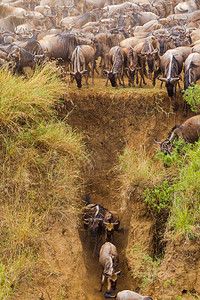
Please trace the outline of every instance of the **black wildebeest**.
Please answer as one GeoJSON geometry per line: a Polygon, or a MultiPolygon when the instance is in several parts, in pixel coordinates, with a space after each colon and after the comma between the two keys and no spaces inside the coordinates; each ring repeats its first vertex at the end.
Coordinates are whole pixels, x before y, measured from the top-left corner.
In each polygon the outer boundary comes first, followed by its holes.
{"type": "Polygon", "coordinates": [[[116,290],[117,279],[117,275],[121,273],[121,271],[116,271],[119,261],[118,252],[117,254],[117,249],[112,243],[108,242],[107,242],[102,245],[102,246],[100,250],[99,258],[99,262],[102,268],[101,283],[100,291],[102,291],[102,289],[105,279],[106,276],[108,280],[108,282],[107,290],[105,294],[105,295],[110,293],[116,290]]]}

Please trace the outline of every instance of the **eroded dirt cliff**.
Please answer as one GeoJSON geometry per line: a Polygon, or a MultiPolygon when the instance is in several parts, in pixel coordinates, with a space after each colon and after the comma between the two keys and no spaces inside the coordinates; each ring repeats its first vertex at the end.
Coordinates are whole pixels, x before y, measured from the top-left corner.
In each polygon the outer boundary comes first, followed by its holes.
{"type": "MultiPolygon", "coordinates": [[[[115,239],[116,245],[118,249],[120,261],[119,267],[122,271],[118,281],[118,291],[124,289],[133,289],[140,292],[139,281],[135,273],[137,259],[129,254],[136,245],[140,245],[144,254],[152,256],[155,251],[154,237],[155,233],[155,223],[153,218],[148,212],[146,206],[141,200],[141,191],[137,189],[133,191],[130,199],[121,194],[118,170],[114,167],[119,163],[119,155],[123,153],[126,145],[132,144],[137,151],[145,151],[148,155],[156,152],[157,147],[154,142],[154,138],[164,139],[169,131],[175,124],[179,124],[192,115],[190,111],[184,116],[183,101],[181,96],[177,98],[178,110],[174,112],[166,93],[157,89],[135,90],[116,90],[98,91],[92,88],[79,90],[73,89],[69,91],[64,100],[64,104],[60,115],[74,130],[82,132],[88,151],[91,155],[89,164],[83,171],[85,179],[81,197],[83,202],[86,193],[90,194],[91,202],[101,204],[108,208],[119,211],[124,234],[116,232],[115,239]]],[[[52,269],[51,273],[38,279],[37,285],[42,287],[40,299],[100,300],[104,299],[103,294],[99,292],[101,270],[98,263],[98,254],[92,259],[92,249],[89,239],[85,240],[83,227],[74,226],[73,230],[67,227],[67,221],[57,219],[47,231],[42,242],[41,254],[52,269]]],[[[199,245],[194,242],[187,242],[175,241],[167,244],[164,258],[154,279],[143,290],[157,300],[175,299],[179,296],[190,300],[195,291],[200,293],[198,277],[199,261],[199,245]]]]}

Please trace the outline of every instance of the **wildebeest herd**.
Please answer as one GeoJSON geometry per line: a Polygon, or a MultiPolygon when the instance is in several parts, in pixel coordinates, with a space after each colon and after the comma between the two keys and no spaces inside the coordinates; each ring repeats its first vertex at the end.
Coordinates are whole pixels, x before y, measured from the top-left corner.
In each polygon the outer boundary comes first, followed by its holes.
{"type": "Polygon", "coordinates": [[[135,82],[141,87],[146,84],[146,77],[150,79],[154,87],[157,79],[166,84],[167,92],[170,97],[174,96],[181,77],[182,69],[184,73],[184,89],[188,88],[192,82],[196,83],[200,76],[200,0],[132,0],[128,1],[118,0],[35,0],[2,0],[0,6],[0,65],[2,66],[8,63],[14,73],[23,73],[26,67],[34,68],[37,64],[41,64],[44,59],[55,59],[64,66],[66,72],[70,74],[71,82],[75,79],[79,88],[81,88],[83,74],[86,78],[86,82],[88,86],[88,77],[91,73],[93,83],[95,69],[102,77],[106,74],[113,87],[120,85],[124,86],[124,78],[127,77],[129,86],[134,86],[135,82]]]}
{"type": "Polygon", "coordinates": [[[90,235],[90,238],[93,245],[93,259],[98,253],[99,257],[99,263],[102,268],[101,281],[101,286],[99,291],[101,292],[104,284],[105,278],[107,278],[107,289],[104,295],[107,298],[116,298],[119,300],[152,300],[152,298],[147,296],[143,296],[137,293],[127,290],[122,291],[113,296],[112,297],[111,293],[115,292],[118,276],[122,271],[117,270],[119,261],[119,257],[116,246],[114,244],[114,231],[123,232],[123,229],[119,229],[120,223],[119,216],[116,211],[111,211],[101,205],[97,204],[92,204],[91,205],[89,195],[86,196],[86,205],[84,208],[82,217],[84,226],[86,230],[86,233],[90,235]]]}
{"type": "MultiPolygon", "coordinates": [[[[0,67],[7,65],[14,74],[24,74],[27,67],[34,69],[39,64],[48,63],[48,60],[56,60],[70,76],[72,83],[75,78],[77,85],[81,89],[83,74],[88,86],[88,77],[91,76],[93,84],[95,71],[100,76],[107,76],[106,86],[109,80],[114,88],[120,85],[125,86],[124,78],[128,78],[128,86],[138,85],[141,87],[146,84],[146,78],[152,81],[152,86],[156,86],[156,80],[164,81],[169,96],[174,97],[183,70],[184,90],[200,78],[200,0],[133,0],[127,1],[117,0],[1,0],[0,7],[0,67]]],[[[110,295],[115,289],[119,270],[117,270],[119,260],[116,246],[114,244],[114,231],[120,231],[119,227],[120,223],[118,214],[105,208],[98,204],[87,204],[83,216],[83,223],[94,244],[93,257],[97,253],[100,241],[105,235],[105,239],[99,253],[99,262],[102,268],[102,286],[106,276],[108,280],[108,285],[105,294],[106,298],[116,298],[120,300],[149,300],[152,299],[127,290],[120,292],[115,296],[110,295]]],[[[187,141],[199,139],[200,131],[199,115],[197,117],[173,129],[166,141],[160,143],[162,151],[171,152],[171,142],[176,134],[181,136],[187,141]],[[191,133],[192,127],[195,134],[191,133]]]]}

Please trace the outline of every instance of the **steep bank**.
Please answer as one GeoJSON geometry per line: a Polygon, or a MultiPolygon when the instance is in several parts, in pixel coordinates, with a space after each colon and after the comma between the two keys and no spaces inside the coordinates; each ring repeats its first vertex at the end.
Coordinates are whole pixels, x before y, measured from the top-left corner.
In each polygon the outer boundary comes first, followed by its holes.
{"type": "MultiPolygon", "coordinates": [[[[85,140],[87,147],[92,154],[89,166],[85,171],[85,192],[90,193],[91,198],[91,202],[99,203],[110,209],[115,209],[119,211],[121,216],[122,225],[125,229],[125,235],[116,235],[116,244],[118,248],[121,262],[120,267],[123,271],[119,280],[118,289],[132,288],[138,290],[137,280],[131,278],[129,274],[134,273],[134,262],[129,257],[125,255],[127,249],[132,249],[136,243],[142,245],[144,252],[150,255],[154,254],[154,222],[152,218],[148,213],[145,205],[139,201],[141,195],[136,193],[131,201],[120,193],[120,184],[115,166],[119,161],[119,155],[123,153],[125,146],[129,144],[133,145],[137,151],[145,150],[147,154],[155,153],[156,149],[154,142],[154,138],[163,139],[174,125],[182,123],[185,119],[191,116],[189,112],[184,117],[182,97],[177,98],[178,110],[174,113],[166,93],[157,89],[135,90],[129,91],[120,89],[120,91],[113,90],[101,91],[92,89],[83,91],[71,90],[65,102],[65,111],[63,111],[63,116],[68,115],[67,122],[71,125],[73,129],[84,132],[85,140]]],[[[97,256],[96,261],[91,258],[91,249],[82,238],[82,243],[85,254],[84,254],[88,272],[87,295],[87,299],[104,299],[97,291],[99,286],[100,270],[97,256]]],[[[161,296],[155,291],[166,282],[162,282],[153,289],[147,289],[155,299],[168,299],[166,294],[161,296]]],[[[180,295],[183,289],[177,291],[176,295],[180,295]]]]}

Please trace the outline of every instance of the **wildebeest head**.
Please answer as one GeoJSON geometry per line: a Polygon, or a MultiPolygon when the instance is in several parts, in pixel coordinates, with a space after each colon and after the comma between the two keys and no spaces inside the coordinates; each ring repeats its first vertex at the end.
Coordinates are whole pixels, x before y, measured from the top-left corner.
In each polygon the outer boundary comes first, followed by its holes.
{"type": "Polygon", "coordinates": [[[102,234],[103,230],[103,219],[99,218],[93,218],[93,222],[90,224],[89,229],[92,241],[93,240],[95,240],[102,234]]]}
{"type": "Polygon", "coordinates": [[[162,152],[167,155],[167,154],[171,154],[173,148],[173,144],[170,142],[168,138],[162,142],[157,139],[155,139],[155,143],[159,144],[160,145],[160,149],[161,151],[162,152]]]}
{"type": "Polygon", "coordinates": [[[129,69],[128,67],[128,72],[131,79],[134,80],[135,75],[136,71],[136,66],[134,65],[130,65],[129,69]]]}
{"type": "Polygon", "coordinates": [[[154,51],[150,52],[141,52],[141,55],[146,57],[146,59],[148,67],[148,73],[153,73],[154,71],[155,57],[156,53],[157,55],[158,49],[154,49],[154,51]]]}
{"type": "Polygon", "coordinates": [[[107,76],[111,83],[112,87],[117,87],[116,74],[117,73],[110,72],[106,70],[103,70],[103,72],[107,74],[107,76]]]}
{"type": "Polygon", "coordinates": [[[173,97],[174,95],[174,93],[176,85],[181,78],[179,75],[178,77],[172,78],[162,78],[158,77],[159,80],[163,82],[165,82],[168,94],[169,97],[173,97]]]}
{"type": "Polygon", "coordinates": [[[106,278],[107,276],[108,282],[107,289],[107,293],[111,293],[115,291],[116,289],[117,282],[118,276],[121,272],[122,271],[118,271],[116,272],[112,272],[112,274],[110,275],[105,274],[106,278]]]}
{"type": "Polygon", "coordinates": [[[105,230],[106,228],[106,241],[109,242],[112,240],[112,237],[114,233],[114,223],[111,222],[111,219],[109,219],[108,225],[107,223],[105,230]]]}
{"type": "Polygon", "coordinates": [[[83,87],[82,86],[82,75],[88,72],[86,71],[88,70],[84,70],[80,72],[70,72],[70,74],[73,78],[74,79],[76,80],[77,86],[79,88],[83,87]]]}

